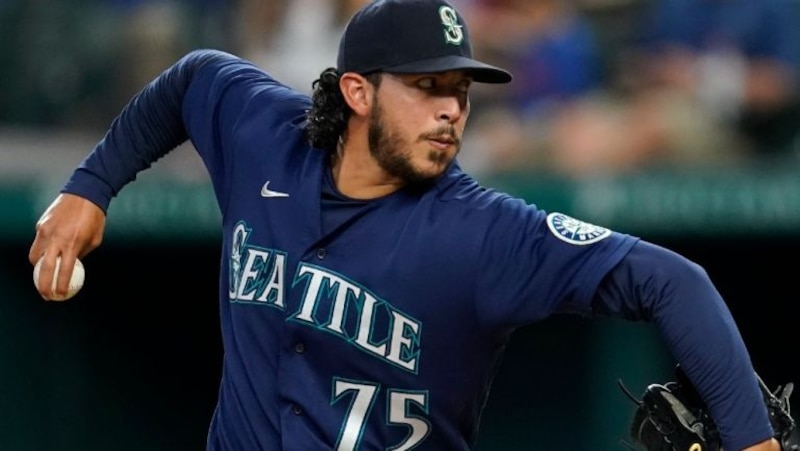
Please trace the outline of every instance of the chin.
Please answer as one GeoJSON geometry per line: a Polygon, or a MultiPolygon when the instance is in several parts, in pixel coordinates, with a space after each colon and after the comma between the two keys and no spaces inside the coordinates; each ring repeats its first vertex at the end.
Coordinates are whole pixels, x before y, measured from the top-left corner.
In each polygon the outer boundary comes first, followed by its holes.
{"type": "Polygon", "coordinates": [[[447,168],[447,164],[443,166],[438,166],[421,171],[417,171],[417,177],[419,181],[428,182],[433,182],[443,175],[447,168]]]}

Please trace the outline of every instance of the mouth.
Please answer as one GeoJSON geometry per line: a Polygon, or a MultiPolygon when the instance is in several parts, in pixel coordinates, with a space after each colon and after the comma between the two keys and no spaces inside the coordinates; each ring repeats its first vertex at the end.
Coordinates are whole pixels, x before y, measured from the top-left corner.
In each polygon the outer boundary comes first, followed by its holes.
{"type": "Polygon", "coordinates": [[[441,136],[433,138],[429,138],[428,141],[434,147],[438,149],[445,150],[457,144],[458,140],[453,138],[449,136],[441,136]]]}

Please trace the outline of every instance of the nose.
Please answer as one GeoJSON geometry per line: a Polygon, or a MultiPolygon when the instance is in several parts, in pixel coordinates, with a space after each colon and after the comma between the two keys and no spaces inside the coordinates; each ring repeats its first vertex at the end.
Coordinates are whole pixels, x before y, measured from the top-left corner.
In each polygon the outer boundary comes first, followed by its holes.
{"type": "Polygon", "coordinates": [[[460,97],[456,95],[452,95],[448,96],[442,96],[439,100],[437,115],[437,119],[440,121],[445,121],[449,123],[455,123],[462,117],[467,107],[467,103],[460,97]]]}

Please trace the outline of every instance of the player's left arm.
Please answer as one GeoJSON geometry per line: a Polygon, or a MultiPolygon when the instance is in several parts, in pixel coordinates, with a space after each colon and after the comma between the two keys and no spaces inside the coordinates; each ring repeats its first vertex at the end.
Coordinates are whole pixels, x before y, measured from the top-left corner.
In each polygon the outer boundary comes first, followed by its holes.
{"type": "Polygon", "coordinates": [[[762,447],[754,450],[768,449],[773,432],[751,360],[737,326],[722,297],[702,267],[675,252],[645,241],[639,241],[629,253],[602,281],[593,300],[593,308],[596,313],[652,322],[657,326],[673,356],[682,367],[704,401],[719,430],[723,449],[740,450],[757,443],[762,447]]]}

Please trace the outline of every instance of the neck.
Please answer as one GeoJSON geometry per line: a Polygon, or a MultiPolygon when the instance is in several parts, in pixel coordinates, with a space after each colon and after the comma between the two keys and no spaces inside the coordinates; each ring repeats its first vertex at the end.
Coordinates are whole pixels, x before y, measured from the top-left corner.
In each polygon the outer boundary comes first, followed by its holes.
{"type": "Polygon", "coordinates": [[[349,139],[341,140],[331,159],[331,168],[334,182],[339,192],[348,197],[355,199],[374,199],[388,195],[400,189],[405,185],[403,181],[386,173],[378,164],[370,153],[367,141],[364,134],[362,139],[349,139]]]}

